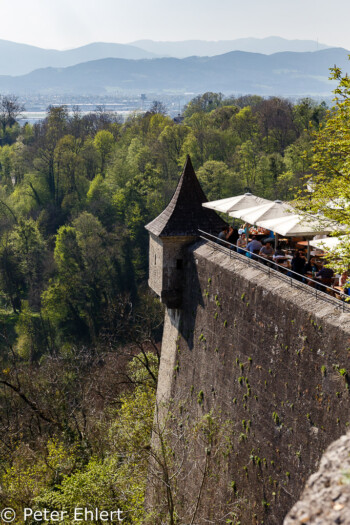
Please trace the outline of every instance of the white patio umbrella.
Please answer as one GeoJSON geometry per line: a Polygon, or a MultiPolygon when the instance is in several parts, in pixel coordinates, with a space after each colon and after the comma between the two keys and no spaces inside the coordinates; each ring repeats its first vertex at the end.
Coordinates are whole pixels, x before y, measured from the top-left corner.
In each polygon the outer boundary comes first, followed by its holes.
{"type": "Polygon", "coordinates": [[[250,224],[255,225],[262,226],[262,221],[265,221],[285,217],[291,217],[293,214],[292,209],[290,204],[277,200],[275,201],[268,201],[268,202],[258,206],[252,207],[246,209],[242,209],[236,213],[237,212],[229,212],[230,216],[238,217],[250,224]]]}
{"type": "MultiPolygon", "coordinates": [[[[278,200],[274,201],[268,201],[260,205],[244,209],[236,210],[229,212],[229,216],[238,217],[245,221],[248,224],[256,225],[261,226],[261,221],[271,219],[278,217],[282,217],[287,215],[291,215],[290,209],[290,205],[281,201],[278,200]]],[[[277,236],[275,236],[275,246],[277,246],[277,236]]],[[[247,240],[248,238],[248,227],[246,230],[247,240]]]]}
{"type": "Polygon", "coordinates": [[[315,218],[308,219],[298,214],[290,214],[290,215],[269,220],[261,221],[259,225],[267,229],[269,229],[280,235],[285,237],[300,236],[313,236],[321,234],[327,234],[337,230],[341,227],[333,222],[329,222],[325,223],[315,218]]]}
{"type": "MultiPolygon", "coordinates": [[[[274,231],[276,235],[280,235],[284,237],[292,237],[296,236],[309,237],[322,234],[327,234],[335,231],[339,229],[339,226],[333,221],[327,221],[326,223],[316,218],[307,218],[298,214],[291,214],[288,216],[267,221],[263,221],[259,224],[263,227],[274,231]]],[[[309,259],[310,253],[310,248],[311,240],[308,240],[307,249],[307,256],[309,259]]],[[[277,237],[276,239],[276,245],[277,243],[277,237]]]]}
{"type": "Polygon", "coordinates": [[[233,212],[244,209],[264,204],[271,202],[266,199],[256,196],[250,193],[245,194],[236,196],[209,202],[203,203],[202,206],[208,208],[225,213],[230,213],[231,216],[235,217],[239,217],[239,215],[233,215],[233,212]]]}
{"type": "MultiPolygon", "coordinates": [[[[342,239],[338,237],[329,237],[322,239],[310,240],[310,245],[314,247],[319,248],[326,250],[328,249],[331,250],[337,247],[340,243],[342,239]]],[[[349,237],[345,236],[344,240],[349,241],[349,237]]]]}

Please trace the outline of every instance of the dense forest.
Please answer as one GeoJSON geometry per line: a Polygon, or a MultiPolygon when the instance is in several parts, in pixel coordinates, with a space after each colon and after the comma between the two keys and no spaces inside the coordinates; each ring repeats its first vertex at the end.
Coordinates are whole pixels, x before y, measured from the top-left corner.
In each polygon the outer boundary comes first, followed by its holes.
{"type": "Polygon", "coordinates": [[[48,107],[46,119],[34,125],[19,126],[16,119],[21,110],[15,97],[2,97],[0,101],[0,360],[0,498],[3,506],[11,506],[19,512],[25,507],[69,509],[78,505],[123,510],[124,523],[146,523],[143,506],[159,357],[163,313],[159,303],[147,291],[148,238],[144,226],[165,208],[176,186],[186,155],[190,154],[197,175],[209,200],[231,196],[249,190],[261,197],[289,200],[310,170],[315,132],[326,119],[326,104],[304,99],[295,104],[285,99],[253,96],[226,98],[216,92],[194,97],[185,109],[183,122],[176,123],[168,117],[162,104],[155,101],[149,113],[131,115],[125,122],[100,108],[86,116],[77,110],[69,115],[65,107],[48,107]]]}

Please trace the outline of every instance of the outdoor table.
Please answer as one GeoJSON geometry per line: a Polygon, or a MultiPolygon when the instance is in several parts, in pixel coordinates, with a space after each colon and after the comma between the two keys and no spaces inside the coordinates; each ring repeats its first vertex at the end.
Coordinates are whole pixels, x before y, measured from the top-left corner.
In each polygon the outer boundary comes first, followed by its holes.
{"type": "Polygon", "coordinates": [[[286,269],[284,270],[289,270],[291,267],[291,261],[292,257],[290,256],[286,256],[283,261],[279,261],[275,259],[274,262],[281,268],[286,269]]]}
{"type": "Polygon", "coordinates": [[[313,272],[306,272],[304,275],[305,279],[310,279],[305,283],[308,284],[310,286],[314,287],[315,285],[315,283],[311,281],[315,280],[315,276],[311,273],[313,272]]]}

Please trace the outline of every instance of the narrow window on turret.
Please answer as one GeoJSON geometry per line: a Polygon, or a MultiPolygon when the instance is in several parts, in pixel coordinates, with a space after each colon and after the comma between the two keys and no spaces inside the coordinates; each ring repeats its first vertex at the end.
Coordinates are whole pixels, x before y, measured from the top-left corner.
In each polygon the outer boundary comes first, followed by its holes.
{"type": "Polygon", "coordinates": [[[154,256],[154,265],[156,265],[156,253],[154,256]]]}
{"type": "Polygon", "coordinates": [[[181,259],[177,259],[176,264],[176,269],[182,270],[181,269],[183,268],[183,260],[181,259]]]}

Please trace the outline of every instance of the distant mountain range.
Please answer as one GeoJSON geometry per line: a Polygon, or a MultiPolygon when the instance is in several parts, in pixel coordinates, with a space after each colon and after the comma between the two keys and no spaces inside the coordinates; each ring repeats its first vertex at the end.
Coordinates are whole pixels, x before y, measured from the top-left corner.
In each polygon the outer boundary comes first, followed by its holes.
{"type": "Polygon", "coordinates": [[[66,67],[93,60],[107,58],[141,59],[146,58],[152,58],[157,56],[151,52],[138,48],[132,45],[124,44],[94,43],[74,49],[64,51],[43,49],[38,47],[16,43],[4,40],[0,40],[0,75],[22,75],[30,72],[36,69],[48,67],[66,67]]]}
{"type": "Polygon", "coordinates": [[[51,67],[66,67],[76,65],[80,63],[106,58],[118,58],[138,60],[146,58],[169,57],[182,58],[192,56],[214,56],[237,50],[258,53],[269,54],[286,51],[303,52],[320,50],[329,47],[311,40],[288,40],[278,37],[270,37],[262,39],[249,38],[227,41],[221,41],[213,42],[205,41],[155,42],[151,40],[142,40],[129,44],[103,43],[94,43],[74,49],[64,51],[43,49],[38,47],[16,43],[0,39],[0,75],[23,75],[40,68],[51,67]]]}
{"type": "Polygon", "coordinates": [[[254,53],[271,54],[279,52],[305,52],[322,50],[331,47],[313,40],[288,40],[280,37],[273,36],[265,38],[244,38],[232,40],[220,41],[213,41],[191,40],[177,42],[165,41],[139,40],[130,44],[159,56],[166,56],[179,58],[183,58],[191,56],[213,56],[227,53],[233,51],[244,51],[254,53]]]}
{"type": "Polygon", "coordinates": [[[169,58],[131,60],[110,58],[86,62],[81,64],[64,68],[51,68],[39,69],[28,74],[16,77],[0,76],[0,93],[32,94],[36,93],[47,94],[64,94],[95,95],[149,92],[162,93],[202,93],[206,91],[220,91],[227,94],[240,94],[251,93],[264,95],[299,96],[329,96],[335,86],[328,80],[330,67],[335,64],[345,71],[349,71],[348,51],[341,48],[329,48],[321,51],[300,53],[286,52],[268,55],[236,51],[213,57],[192,57],[183,59],[169,58]]]}

